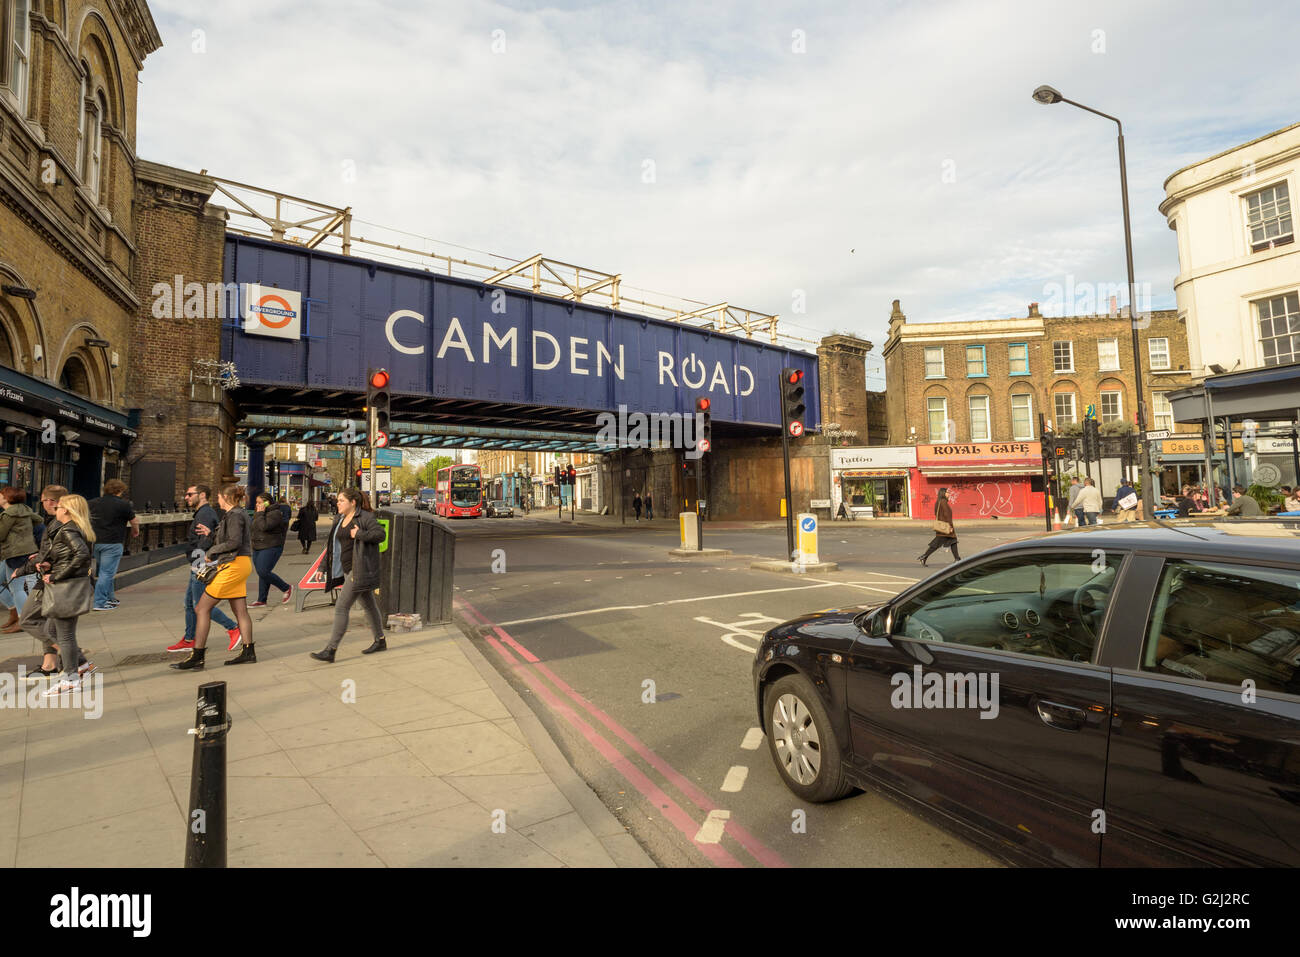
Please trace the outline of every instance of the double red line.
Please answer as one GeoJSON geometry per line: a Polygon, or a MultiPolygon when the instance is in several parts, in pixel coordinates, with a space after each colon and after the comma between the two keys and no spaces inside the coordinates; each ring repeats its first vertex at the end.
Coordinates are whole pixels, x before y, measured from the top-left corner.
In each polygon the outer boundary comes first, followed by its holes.
{"type": "MultiPolygon", "coordinates": [[[[570,701],[610,732],[661,775],[706,816],[718,807],[707,795],[606,713],[581,696],[506,631],[488,620],[463,598],[456,602],[467,616],[492,632],[484,635],[487,642],[552,711],[567,721],[590,743],[603,758],[674,825],[698,851],[716,865],[727,867],[746,866],[719,844],[698,842],[696,836],[702,824],[670,797],[626,755],[571,705],[570,701]],[[518,654],[519,659],[507,649],[506,644],[518,654]],[[547,685],[548,680],[560,694],[547,685]]],[[[788,867],[787,863],[737,822],[729,819],[724,823],[724,833],[729,834],[761,865],[769,867],[788,867]]]]}

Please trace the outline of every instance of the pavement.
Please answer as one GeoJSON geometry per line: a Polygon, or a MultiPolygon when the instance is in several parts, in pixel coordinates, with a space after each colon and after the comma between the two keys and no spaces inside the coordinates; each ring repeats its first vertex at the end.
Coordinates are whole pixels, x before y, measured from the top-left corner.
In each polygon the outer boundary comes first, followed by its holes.
{"type": "MultiPolygon", "coordinates": [[[[296,866],[647,867],[655,864],[573,769],[523,699],[454,625],[390,635],[388,652],[362,657],[371,637],[358,609],[333,665],[307,657],[326,644],[333,610],[324,597],[313,596],[300,614],[273,589],[269,607],[252,609],[258,663],[227,669],[224,633],[213,627],[206,670],[179,673],[166,666],[184,655],[163,652],[183,631],[183,597],[188,568],[183,566],[118,590],[120,609],[84,616],[78,638],[103,677],[97,706],[85,695],[81,710],[25,708],[9,693],[0,701],[0,866],[177,867],[184,863],[197,686],[225,680],[233,723],[228,736],[228,864],[232,867],[296,866]]],[[[27,635],[0,636],[0,681],[12,688],[17,665],[37,666],[39,645],[27,635]]],[[[295,584],[315,556],[297,554],[292,542],[276,571],[295,584]]]]}
{"type": "MultiPolygon", "coordinates": [[[[533,509],[526,518],[545,520],[564,526],[577,525],[598,528],[620,529],[626,531],[638,529],[678,531],[678,517],[676,513],[667,516],[658,513],[652,521],[642,518],[639,522],[630,514],[623,520],[618,514],[604,515],[594,512],[577,511],[574,520],[566,508],[562,518],[557,517],[557,510],[553,509],[533,509]]],[[[882,517],[849,521],[820,521],[820,529],[825,535],[832,531],[880,531],[896,529],[930,529],[933,519],[889,518],[882,517]]],[[[1033,532],[1045,530],[1044,518],[987,518],[957,520],[957,531],[1013,529],[1033,532]]],[[[778,519],[705,521],[705,529],[729,530],[786,528],[785,518],[778,519]]]]}

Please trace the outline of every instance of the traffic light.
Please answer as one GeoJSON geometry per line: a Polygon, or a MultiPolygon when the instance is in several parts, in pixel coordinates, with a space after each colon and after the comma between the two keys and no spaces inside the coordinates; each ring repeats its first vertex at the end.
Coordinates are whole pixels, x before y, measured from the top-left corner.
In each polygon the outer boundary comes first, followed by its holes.
{"type": "Polygon", "coordinates": [[[699,429],[696,438],[696,450],[702,453],[711,452],[711,400],[706,397],[698,397],[696,401],[696,413],[701,417],[697,420],[699,429]]]}
{"type": "Polygon", "coordinates": [[[567,484],[571,486],[576,486],[576,470],[571,464],[567,471],[567,484]]]}
{"type": "Polygon", "coordinates": [[[789,436],[797,437],[803,434],[806,408],[805,399],[805,391],[803,382],[804,374],[802,370],[787,368],[782,370],[781,393],[783,427],[789,436]]]}
{"type": "Polygon", "coordinates": [[[1083,442],[1084,446],[1084,458],[1089,461],[1100,460],[1100,441],[1099,426],[1097,420],[1092,418],[1086,418],[1084,424],[1083,442]]]}
{"type": "Polygon", "coordinates": [[[554,471],[554,478],[557,488],[564,484],[564,477],[560,466],[555,466],[554,471]]]}
{"type": "Polygon", "coordinates": [[[388,446],[390,427],[390,376],[387,369],[372,369],[369,373],[367,383],[367,398],[369,442],[372,449],[381,448],[388,446]]]}

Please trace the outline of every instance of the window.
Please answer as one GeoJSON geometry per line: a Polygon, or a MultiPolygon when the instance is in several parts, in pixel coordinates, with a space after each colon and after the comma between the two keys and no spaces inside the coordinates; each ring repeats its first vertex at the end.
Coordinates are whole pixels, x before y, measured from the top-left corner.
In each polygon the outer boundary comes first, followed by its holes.
{"type": "Polygon", "coordinates": [[[1074,372],[1072,341],[1056,341],[1053,345],[1054,372],[1074,372]]]}
{"type": "Polygon", "coordinates": [[[1294,237],[1287,182],[1282,182],[1245,196],[1247,208],[1247,223],[1252,252],[1257,252],[1292,242],[1294,237]]]}
{"type": "Polygon", "coordinates": [[[1172,431],[1174,426],[1171,405],[1168,400],[1166,392],[1152,392],[1152,406],[1154,421],[1153,430],[1168,430],[1172,431]]]}
{"type": "Polygon", "coordinates": [[[1009,345],[1009,375],[1030,375],[1028,360],[1028,347],[1026,343],[1014,343],[1009,345]]]}
{"type": "Polygon", "coordinates": [[[1300,694],[1300,575],[1296,570],[1176,559],[1165,564],[1149,624],[1142,665],[1144,670],[1241,688],[1247,678],[1260,690],[1300,694]]]}
{"type": "Polygon", "coordinates": [[[1099,554],[1096,572],[1092,552],[1062,553],[1036,549],[1029,553],[996,558],[952,574],[896,607],[892,632],[917,639],[1016,652],[1069,661],[1092,661],[1100,628],[1122,558],[1116,549],[1105,549],[1104,559],[1099,554]]]}
{"type": "Polygon", "coordinates": [[[927,401],[929,441],[935,443],[952,441],[953,437],[948,434],[946,397],[931,397],[927,401]]]}
{"type": "Polygon", "coordinates": [[[25,115],[27,111],[29,84],[30,24],[30,12],[28,0],[18,0],[10,6],[12,13],[12,19],[6,32],[10,38],[8,84],[18,102],[20,112],[25,115]]]}
{"type": "Polygon", "coordinates": [[[985,349],[983,345],[966,346],[967,377],[987,377],[987,370],[985,349]]]}
{"type": "Polygon", "coordinates": [[[1118,391],[1101,391],[1100,396],[1100,419],[1102,423],[1117,421],[1122,418],[1122,393],[1118,391]]]}
{"type": "Polygon", "coordinates": [[[1148,342],[1149,364],[1151,370],[1170,370],[1169,342],[1168,338],[1150,338],[1148,342]]]}
{"type": "Polygon", "coordinates": [[[1057,429],[1076,422],[1075,403],[1075,393],[1062,392],[1053,395],[1055,423],[1057,429]]]}
{"type": "Polygon", "coordinates": [[[1259,314],[1260,339],[1265,367],[1300,361],[1300,292],[1293,292],[1254,303],[1259,314]]]}
{"type": "Polygon", "coordinates": [[[925,378],[941,378],[945,377],[944,362],[944,356],[942,347],[924,349],[925,367],[925,378]]]}
{"type": "Polygon", "coordinates": [[[975,442],[985,442],[990,440],[989,427],[989,396],[969,396],[970,426],[970,441],[975,442]]]}
{"type": "Polygon", "coordinates": [[[1098,340],[1098,355],[1099,371],[1116,371],[1120,370],[1118,344],[1118,339],[1111,338],[1098,340]]]}
{"type": "Polygon", "coordinates": [[[76,165],[76,172],[79,177],[84,177],[86,158],[86,145],[87,125],[91,109],[88,102],[89,92],[89,68],[83,60],[81,64],[81,96],[79,102],[79,120],[77,146],[77,151],[74,158],[76,165]]]}
{"type": "Polygon", "coordinates": [[[1032,396],[1028,394],[1018,394],[1011,397],[1012,420],[1012,439],[1017,440],[1031,440],[1035,437],[1032,416],[1032,396]]]}

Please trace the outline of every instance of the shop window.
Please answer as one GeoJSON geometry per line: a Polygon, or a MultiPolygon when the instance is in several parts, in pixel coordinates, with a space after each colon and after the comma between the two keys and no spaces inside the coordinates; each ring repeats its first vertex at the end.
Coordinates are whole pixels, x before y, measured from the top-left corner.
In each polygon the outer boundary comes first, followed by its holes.
{"type": "Polygon", "coordinates": [[[972,442],[984,442],[990,440],[989,416],[989,396],[970,396],[969,400],[970,420],[970,434],[972,442]]]}
{"type": "Polygon", "coordinates": [[[1028,358],[1028,343],[1014,343],[1009,345],[1009,375],[1026,375],[1030,374],[1028,358]]]}
{"type": "Polygon", "coordinates": [[[1030,440],[1034,438],[1034,431],[1032,413],[1032,395],[1025,394],[1011,396],[1012,422],[1012,437],[1016,440],[1030,440]]]}

